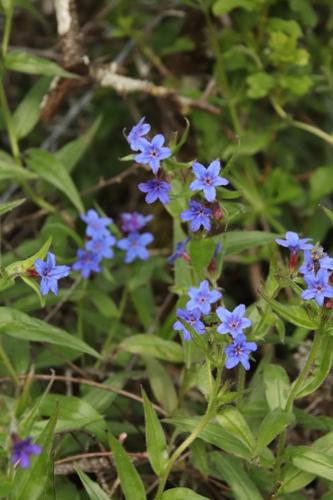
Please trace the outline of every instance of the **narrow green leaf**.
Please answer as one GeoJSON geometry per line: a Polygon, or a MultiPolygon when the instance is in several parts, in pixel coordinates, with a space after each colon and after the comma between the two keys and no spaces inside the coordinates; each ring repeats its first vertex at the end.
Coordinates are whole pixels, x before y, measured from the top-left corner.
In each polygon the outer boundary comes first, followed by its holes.
{"type": "Polygon", "coordinates": [[[91,500],[110,500],[110,498],[102,489],[98,484],[99,483],[94,482],[89,476],[77,467],[76,471],[84,487],[86,492],[91,500]]]}
{"type": "Polygon", "coordinates": [[[266,415],[260,426],[258,434],[258,440],[256,450],[257,453],[259,453],[269,444],[289,425],[295,421],[293,414],[289,413],[277,408],[271,412],[266,415]]]}
{"type": "Polygon", "coordinates": [[[120,349],[129,352],[136,354],[143,354],[152,356],[163,360],[182,363],[184,358],[182,347],[178,344],[176,342],[165,340],[154,335],[148,334],[138,334],[125,339],[120,345],[120,349]]]}
{"type": "Polygon", "coordinates": [[[146,500],[146,496],[144,486],[138,473],[124,449],[117,439],[111,434],[109,436],[110,444],[122,489],[126,500],[146,500]]]}
{"type": "Polygon", "coordinates": [[[41,295],[40,291],[39,286],[36,281],[35,281],[31,278],[28,277],[24,275],[21,275],[20,278],[35,292],[40,302],[42,308],[43,306],[44,308],[46,300],[44,296],[41,295]]]}
{"type": "Polygon", "coordinates": [[[75,74],[68,72],[52,61],[42,58],[31,53],[20,50],[13,50],[6,55],[4,61],[5,67],[9,70],[32,74],[40,74],[52,76],[57,76],[69,78],[77,78],[75,74]]]}
{"type": "Polygon", "coordinates": [[[0,307],[0,332],[16,338],[38,342],[47,342],[56,345],[74,349],[74,350],[85,353],[100,359],[100,354],[91,347],[80,339],[70,334],[59,328],[49,324],[44,321],[28,316],[28,315],[13,308],[5,307],[0,307]]]}
{"type": "Polygon", "coordinates": [[[14,274],[22,274],[29,269],[33,267],[36,259],[44,259],[51,245],[52,241],[52,237],[49,237],[40,249],[32,256],[24,260],[15,262],[9,265],[5,269],[7,274],[10,276],[14,274]]]}
{"type": "Polygon", "coordinates": [[[314,474],[320,477],[333,481],[333,457],[321,452],[309,450],[304,451],[300,451],[300,453],[294,457],[292,459],[293,464],[300,469],[309,473],[314,474]]]}
{"type": "Polygon", "coordinates": [[[0,204],[0,216],[10,211],[24,203],[27,200],[24,198],[22,199],[14,200],[14,201],[0,204]]]}
{"type": "Polygon", "coordinates": [[[205,497],[199,494],[188,488],[183,487],[179,487],[177,488],[173,488],[165,491],[162,495],[161,500],[209,500],[208,497],[205,497]]]}
{"type": "Polygon", "coordinates": [[[222,243],[222,247],[224,255],[228,255],[235,254],[253,247],[267,244],[273,242],[278,235],[272,233],[260,231],[230,231],[218,236],[214,236],[213,239],[216,243],[220,241],[222,243]]]}
{"type": "Polygon", "coordinates": [[[27,161],[30,166],[38,175],[42,179],[64,193],[77,209],[79,213],[84,213],[84,208],[80,196],[70,176],[65,168],[59,160],[52,154],[46,151],[38,149],[30,149],[28,155],[27,161]]]}
{"type": "Polygon", "coordinates": [[[292,324],[304,328],[314,330],[319,327],[319,320],[310,318],[306,310],[301,306],[294,305],[288,304],[283,304],[273,299],[268,298],[264,296],[265,300],[269,303],[274,311],[280,316],[292,324]]]}
{"type": "Polygon", "coordinates": [[[169,414],[173,412],[177,408],[178,404],[178,400],[176,391],[174,385],[168,372],[160,362],[156,359],[152,357],[148,356],[143,356],[144,361],[146,365],[148,376],[149,382],[153,393],[158,402],[166,409],[169,414]]]}
{"type": "Polygon", "coordinates": [[[26,180],[32,180],[37,178],[36,174],[30,171],[25,168],[19,166],[13,161],[4,158],[0,158],[0,181],[7,180],[15,181],[20,182],[26,180]]]}
{"type": "Polygon", "coordinates": [[[228,432],[233,435],[243,443],[250,451],[254,451],[255,447],[255,440],[253,435],[246,421],[240,412],[236,408],[232,407],[228,407],[217,415],[216,418],[217,422],[228,432]]]}
{"type": "Polygon", "coordinates": [[[288,398],[288,393],[290,388],[288,376],[284,368],[278,365],[270,364],[265,364],[263,371],[263,377],[265,388],[265,393],[266,397],[270,410],[274,410],[278,408],[282,410],[284,409],[288,398]]]}
{"type": "Polygon", "coordinates": [[[232,498],[239,500],[262,500],[263,498],[256,486],[249,476],[244,470],[240,461],[234,457],[224,455],[216,451],[209,454],[209,458],[212,465],[213,473],[214,476],[227,482],[232,490],[232,498]]]}
{"type": "Polygon", "coordinates": [[[162,426],[154,409],[145,392],[146,391],[142,391],[144,402],[145,424],[146,445],[149,458],[149,460],[155,473],[159,476],[163,473],[168,462],[168,456],[166,438],[162,426]]]}

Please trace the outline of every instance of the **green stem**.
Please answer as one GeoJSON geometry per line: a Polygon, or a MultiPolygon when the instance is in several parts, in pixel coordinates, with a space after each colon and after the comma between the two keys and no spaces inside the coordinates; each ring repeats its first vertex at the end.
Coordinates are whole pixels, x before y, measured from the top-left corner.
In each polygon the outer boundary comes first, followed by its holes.
{"type": "Polygon", "coordinates": [[[14,4],[13,0],[10,0],[10,4],[8,8],[8,10],[5,17],[4,28],[2,43],[2,54],[3,58],[4,58],[7,52],[9,41],[11,31],[13,12],[14,4]]]}
{"type": "Polygon", "coordinates": [[[19,381],[17,375],[13,366],[11,362],[3,348],[1,342],[0,344],[0,358],[3,364],[4,365],[16,384],[17,386],[19,381]]]}
{"type": "Polygon", "coordinates": [[[245,383],[245,371],[243,367],[244,366],[239,365],[238,370],[237,390],[237,399],[236,404],[239,409],[240,405],[244,391],[245,383]]]}
{"type": "Polygon", "coordinates": [[[161,475],[160,483],[154,500],[160,500],[162,495],[165,488],[166,483],[175,463],[182,454],[192,443],[200,434],[209,422],[213,416],[215,412],[215,402],[217,394],[219,389],[222,370],[222,365],[217,370],[217,372],[214,386],[210,395],[209,401],[206,412],[203,416],[196,427],[192,432],[180,445],[174,452],[170,458],[167,466],[162,476],[161,475]]]}
{"type": "MultiPolygon", "coordinates": [[[[4,119],[8,133],[9,140],[12,152],[13,155],[18,164],[21,164],[19,148],[14,129],[10,112],[7,100],[2,83],[0,80],[0,103],[2,110],[4,119]]],[[[1,80],[3,75],[3,74],[1,70],[0,75],[1,80]]]]}
{"type": "MultiPolygon", "coordinates": [[[[308,375],[313,363],[316,358],[318,349],[319,348],[326,320],[323,313],[320,325],[316,332],[312,346],[307,359],[302,370],[292,387],[287,400],[286,407],[286,412],[292,412],[293,404],[297,396],[299,391],[308,375]]],[[[285,448],[286,440],[286,429],[279,436],[277,455],[274,472],[274,491],[276,491],[280,478],[282,460],[282,456],[285,448]]]]}

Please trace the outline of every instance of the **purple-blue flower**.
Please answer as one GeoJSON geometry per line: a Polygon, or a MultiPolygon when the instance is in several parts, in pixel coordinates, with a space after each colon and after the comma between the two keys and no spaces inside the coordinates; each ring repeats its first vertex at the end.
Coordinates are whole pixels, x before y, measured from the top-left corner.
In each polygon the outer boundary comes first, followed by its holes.
{"type": "Polygon", "coordinates": [[[289,249],[292,253],[296,253],[300,251],[301,250],[311,250],[313,246],[309,241],[312,240],[309,238],[300,239],[299,236],[296,232],[289,231],[285,233],[285,240],[281,239],[276,239],[275,241],[280,245],[289,249]]]}
{"type": "Polygon", "coordinates": [[[118,248],[126,251],[125,263],[131,263],[136,259],[147,260],[149,257],[149,252],[145,247],[153,241],[153,235],[150,233],[146,233],[140,234],[135,232],[130,234],[125,238],[119,240],[117,244],[118,248]]]}
{"type": "Polygon", "coordinates": [[[36,271],[38,275],[42,278],[40,284],[40,291],[43,296],[47,295],[50,290],[56,295],[58,295],[58,279],[64,278],[68,276],[70,272],[70,267],[65,265],[56,266],[56,259],[53,253],[49,252],[47,255],[46,262],[40,259],[35,259],[34,266],[36,271]]]}
{"type": "Polygon", "coordinates": [[[216,312],[222,323],[217,328],[218,333],[222,334],[226,334],[228,333],[235,337],[243,332],[244,329],[250,327],[252,323],[250,319],[243,317],[245,313],[245,305],[241,304],[235,308],[232,312],[226,309],[221,307],[217,308],[216,312]]]}
{"type": "Polygon", "coordinates": [[[108,234],[108,230],[106,226],[112,223],[112,219],[107,217],[99,217],[98,213],[95,210],[91,209],[85,214],[81,214],[81,218],[87,225],[86,234],[92,238],[97,239],[101,238],[106,234],[108,234]]]}
{"type": "Polygon", "coordinates": [[[140,230],[149,222],[153,219],[153,215],[145,216],[136,212],[130,213],[123,213],[120,215],[121,221],[121,228],[122,232],[127,233],[135,232],[140,230]]]}
{"type": "Polygon", "coordinates": [[[307,289],[304,290],[301,295],[304,300],[308,300],[315,299],[319,306],[323,306],[325,298],[333,298],[333,287],[329,285],[329,281],[330,273],[325,269],[321,269],[315,274],[308,274],[303,277],[307,285],[307,289]]]}
{"type": "Polygon", "coordinates": [[[145,117],[144,117],[139,120],[139,121],[131,130],[128,135],[127,138],[129,144],[131,149],[134,151],[138,151],[140,148],[142,141],[143,136],[144,136],[150,131],[151,127],[148,123],[145,123],[145,117]]]}
{"type": "Polygon", "coordinates": [[[100,264],[101,259],[99,255],[95,253],[90,252],[85,249],[78,249],[77,254],[77,260],[72,266],[73,271],[80,271],[83,278],[88,279],[91,273],[94,272],[98,273],[101,271],[100,264]]]}
{"type": "Polygon", "coordinates": [[[32,437],[29,437],[23,440],[19,439],[15,434],[13,437],[13,441],[11,457],[11,463],[14,465],[19,466],[25,469],[29,468],[30,464],[30,459],[32,455],[40,455],[42,451],[42,447],[32,442],[32,437]]]}
{"type": "Polygon", "coordinates": [[[333,258],[327,255],[319,259],[320,268],[323,269],[325,269],[331,271],[333,271],[333,258]]]}
{"type": "Polygon", "coordinates": [[[304,260],[302,265],[299,269],[299,272],[304,275],[315,272],[315,263],[313,259],[312,254],[310,250],[305,250],[304,253],[304,260]]]}
{"type": "Polygon", "coordinates": [[[115,255],[111,247],[116,244],[116,238],[109,233],[104,236],[97,239],[92,239],[86,242],[85,247],[88,251],[95,254],[101,260],[104,258],[108,258],[110,259],[115,255]]]}
{"type": "Polygon", "coordinates": [[[173,264],[177,259],[182,258],[187,261],[189,260],[189,256],[186,251],[186,246],[190,239],[188,236],[186,239],[176,244],[176,248],[174,253],[168,257],[168,263],[173,264]]]}
{"type": "Polygon", "coordinates": [[[192,336],[191,334],[180,320],[182,320],[189,325],[199,334],[205,334],[205,325],[200,319],[201,314],[200,309],[196,308],[191,311],[181,309],[177,309],[177,316],[178,320],[174,323],[173,328],[178,331],[182,332],[184,340],[186,341],[190,340],[192,336]]]}
{"type": "Polygon", "coordinates": [[[190,299],[186,305],[186,309],[190,311],[196,308],[200,310],[202,314],[209,314],[211,309],[211,304],[214,303],[222,297],[222,295],[219,291],[215,290],[210,290],[208,280],[203,280],[200,284],[198,288],[190,288],[188,292],[190,299]]]}
{"type": "Polygon", "coordinates": [[[180,216],[183,221],[190,221],[190,227],[191,231],[195,232],[199,230],[202,225],[208,232],[211,228],[211,222],[210,218],[212,214],[212,210],[206,207],[202,204],[192,199],[189,203],[189,209],[182,212],[180,216]]]}
{"type": "Polygon", "coordinates": [[[159,169],[161,161],[171,156],[172,152],[171,152],[170,148],[163,146],[166,138],[161,134],[157,134],[150,143],[147,139],[141,139],[139,148],[141,152],[135,156],[135,161],[140,164],[148,164],[155,175],[159,169]]]}
{"type": "Polygon", "coordinates": [[[160,178],[156,178],[140,184],[139,183],[138,187],[141,192],[147,193],[145,197],[145,200],[149,205],[159,199],[163,204],[168,204],[170,200],[168,192],[172,189],[171,188],[170,184],[160,178]]]}
{"type": "Polygon", "coordinates": [[[226,185],[230,182],[224,178],[219,176],[221,168],[219,160],[213,160],[207,168],[198,162],[193,162],[192,168],[196,178],[190,185],[190,190],[194,191],[198,190],[202,190],[204,194],[206,200],[210,202],[214,201],[216,197],[216,186],[222,186],[226,185]]]}
{"type": "Polygon", "coordinates": [[[255,351],[257,348],[256,342],[246,342],[246,338],[244,334],[240,333],[233,340],[232,344],[227,346],[224,351],[227,357],[225,365],[227,369],[230,369],[241,363],[246,370],[250,369],[249,357],[251,352],[255,351]]]}

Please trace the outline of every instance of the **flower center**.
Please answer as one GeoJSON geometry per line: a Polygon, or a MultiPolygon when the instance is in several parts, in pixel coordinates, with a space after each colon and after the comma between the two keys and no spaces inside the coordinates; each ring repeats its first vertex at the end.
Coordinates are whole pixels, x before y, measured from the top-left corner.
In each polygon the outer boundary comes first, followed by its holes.
{"type": "Polygon", "coordinates": [[[323,286],[318,284],[316,287],[316,291],[319,293],[323,291],[323,286]]]}
{"type": "Polygon", "coordinates": [[[229,325],[231,329],[237,329],[239,326],[239,321],[235,320],[232,320],[229,325]]]}
{"type": "Polygon", "coordinates": [[[210,177],[206,177],[204,180],[204,184],[208,186],[211,186],[212,184],[212,179],[210,177]]]}
{"type": "Polygon", "coordinates": [[[199,299],[199,303],[203,304],[207,302],[207,298],[203,296],[200,296],[199,299]]]}
{"type": "Polygon", "coordinates": [[[235,349],[235,353],[238,357],[239,356],[243,353],[243,350],[241,346],[236,346],[235,349]]]}

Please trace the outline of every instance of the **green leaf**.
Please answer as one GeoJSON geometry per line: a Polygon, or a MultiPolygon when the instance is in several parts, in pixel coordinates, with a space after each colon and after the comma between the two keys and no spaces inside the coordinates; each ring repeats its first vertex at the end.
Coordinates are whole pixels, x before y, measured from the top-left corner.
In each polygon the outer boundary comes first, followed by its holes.
{"type": "Polygon", "coordinates": [[[256,246],[263,245],[273,242],[278,235],[272,233],[260,231],[231,231],[221,235],[213,237],[216,244],[219,240],[222,244],[222,248],[225,255],[229,255],[237,253],[252,248],[256,246]]]}
{"type": "Polygon", "coordinates": [[[234,457],[224,455],[216,451],[209,454],[209,458],[212,465],[213,472],[211,472],[214,476],[227,482],[232,491],[232,498],[239,500],[262,500],[263,498],[255,484],[244,470],[241,462],[234,457]]]}
{"type": "Polygon", "coordinates": [[[232,407],[226,407],[223,411],[219,413],[216,417],[217,422],[228,432],[233,435],[238,439],[252,452],[254,451],[255,447],[255,440],[253,435],[246,421],[240,412],[236,408],[232,407]]]}
{"type": "Polygon", "coordinates": [[[99,485],[95,482],[85,473],[77,467],[76,471],[84,487],[86,492],[91,500],[109,500],[110,498],[99,485]]]}
{"type": "Polygon", "coordinates": [[[0,216],[10,211],[24,203],[27,200],[24,198],[22,199],[14,200],[14,201],[0,204],[0,216]]]}
{"type": "Polygon", "coordinates": [[[178,488],[174,488],[164,491],[160,500],[209,500],[208,498],[198,494],[192,490],[188,488],[182,487],[176,487],[178,488]]]}
{"type": "Polygon", "coordinates": [[[264,97],[271,91],[275,84],[274,79],[272,76],[264,72],[259,72],[249,76],[246,80],[249,87],[247,91],[248,96],[253,99],[258,99],[264,97]]]}
{"type": "Polygon", "coordinates": [[[182,347],[175,342],[163,339],[151,334],[137,334],[126,339],[119,345],[120,349],[130,353],[149,355],[163,360],[180,363],[184,361],[184,356],[182,347]]]}
{"type": "Polygon", "coordinates": [[[329,194],[333,191],[333,166],[323,166],[325,167],[320,167],[316,169],[316,170],[310,178],[310,198],[312,203],[316,203],[329,194]]]}
{"type": "Polygon", "coordinates": [[[20,277],[29,287],[33,289],[33,290],[36,294],[40,302],[42,308],[43,307],[45,306],[46,299],[45,297],[41,295],[39,286],[36,281],[35,281],[31,278],[28,277],[24,275],[21,275],[20,277]]]}
{"type": "Polygon", "coordinates": [[[283,304],[273,299],[268,298],[264,294],[264,299],[269,303],[274,311],[275,312],[284,319],[296,326],[304,328],[308,330],[316,330],[319,326],[319,320],[310,318],[306,310],[301,306],[294,305],[288,304],[283,304]]]}
{"type": "Polygon", "coordinates": [[[41,102],[49,87],[50,83],[50,79],[46,77],[39,80],[37,82],[28,92],[20,103],[13,114],[12,121],[13,119],[13,127],[17,138],[20,139],[26,136],[34,127],[37,123],[39,119],[41,111],[41,102]]]}
{"type": "Polygon", "coordinates": [[[61,148],[56,154],[57,159],[59,160],[69,173],[72,171],[82,157],[90,146],[102,121],[101,117],[98,117],[85,133],[81,135],[76,139],[68,143],[61,148]]]}
{"type": "Polygon", "coordinates": [[[194,268],[197,273],[202,273],[208,266],[212,258],[217,244],[212,237],[200,240],[191,240],[188,245],[191,262],[194,268]]]}
{"type": "Polygon", "coordinates": [[[0,157],[0,181],[6,180],[17,181],[19,182],[27,180],[32,180],[37,178],[36,174],[26,169],[19,166],[13,161],[10,159],[5,159],[0,157]]]}
{"type": "Polygon", "coordinates": [[[140,477],[136,469],[122,446],[114,436],[110,434],[109,436],[110,444],[112,450],[113,456],[121,485],[126,500],[146,500],[146,496],[144,486],[140,477]]]}
{"type": "Polygon", "coordinates": [[[269,444],[289,425],[295,421],[295,417],[290,413],[288,413],[278,408],[271,412],[266,415],[259,428],[258,435],[258,439],[257,443],[256,452],[259,453],[269,444]]]}
{"type": "Polygon", "coordinates": [[[100,354],[91,347],[80,339],[72,335],[57,327],[51,325],[39,319],[33,318],[24,313],[12,308],[6,307],[0,307],[0,332],[16,338],[38,342],[47,342],[56,345],[71,348],[77,351],[86,353],[96,358],[100,358],[100,354]]]}
{"type": "Polygon", "coordinates": [[[38,175],[42,179],[64,193],[77,209],[79,213],[84,213],[84,208],[80,196],[71,178],[62,163],[53,155],[46,151],[38,149],[29,149],[27,161],[30,166],[38,175]]]}
{"type": "Polygon", "coordinates": [[[288,375],[283,367],[278,365],[270,364],[265,364],[263,370],[263,378],[265,389],[265,393],[268,405],[271,411],[272,411],[278,408],[282,410],[284,409],[288,398],[288,393],[290,388],[288,375]]]}
{"type": "Polygon", "coordinates": [[[333,457],[330,456],[322,452],[309,450],[301,451],[295,456],[292,459],[293,464],[300,469],[304,471],[318,476],[333,481],[333,457]]]}
{"type": "Polygon", "coordinates": [[[213,6],[213,13],[217,16],[219,16],[230,12],[236,8],[241,8],[247,11],[253,11],[256,7],[256,0],[217,0],[213,6]]]}
{"type": "Polygon", "coordinates": [[[148,356],[143,356],[144,361],[146,365],[148,376],[149,382],[153,393],[158,402],[166,409],[169,414],[173,412],[178,406],[178,401],[177,394],[170,376],[168,372],[164,367],[158,360],[152,357],[148,356]]]}
{"type": "Polygon", "coordinates": [[[76,78],[77,76],[72,73],[66,71],[52,61],[40,57],[30,53],[19,50],[14,50],[5,55],[4,65],[9,70],[32,74],[40,74],[52,76],[56,76],[70,78],[76,78]]]}
{"type": "Polygon", "coordinates": [[[162,426],[154,409],[145,392],[146,391],[142,391],[144,402],[145,424],[146,445],[148,454],[149,460],[154,471],[160,477],[168,463],[168,456],[166,438],[162,426]]]}
{"type": "Polygon", "coordinates": [[[329,209],[327,207],[323,207],[323,206],[321,207],[329,219],[332,223],[333,225],[333,212],[329,209]]]}
{"type": "Polygon", "coordinates": [[[14,274],[22,274],[29,269],[34,267],[35,259],[41,259],[43,260],[48,252],[52,242],[52,238],[50,236],[42,247],[32,256],[24,260],[15,262],[9,265],[5,269],[7,274],[10,276],[14,274]]]}
{"type": "Polygon", "coordinates": [[[52,455],[53,435],[58,416],[57,405],[55,405],[50,419],[40,436],[36,441],[42,448],[42,453],[38,456],[32,459],[32,461],[28,475],[24,469],[20,469],[16,472],[14,486],[16,500],[39,500],[46,489],[49,479],[52,475],[53,464],[52,455]]]}

